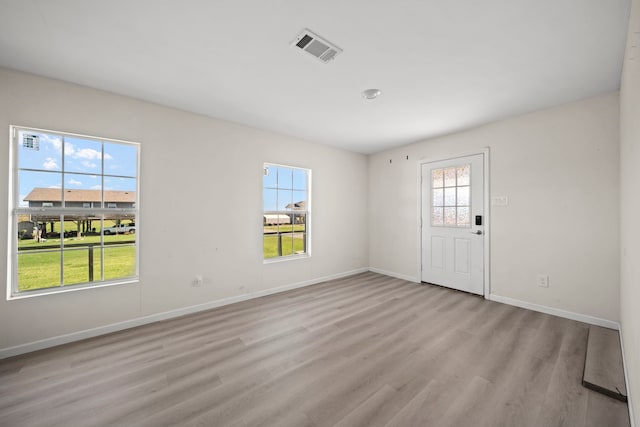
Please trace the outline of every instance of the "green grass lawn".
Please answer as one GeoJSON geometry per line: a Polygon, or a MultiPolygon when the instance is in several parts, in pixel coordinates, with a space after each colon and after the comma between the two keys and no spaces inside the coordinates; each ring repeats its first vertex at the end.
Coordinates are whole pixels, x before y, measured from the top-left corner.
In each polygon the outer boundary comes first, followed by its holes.
{"type": "MultiPolygon", "coordinates": [[[[18,239],[18,291],[33,290],[88,283],[89,279],[89,245],[95,245],[93,251],[93,282],[100,282],[104,274],[104,280],[112,280],[134,276],[136,271],[135,247],[136,239],[136,234],[103,235],[85,235],[80,238],[74,237],[65,238],[61,241],[60,237],[54,238],[46,238],[39,242],[34,239],[18,239]],[[61,279],[61,257],[64,261],[62,267],[63,275],[61,279]],[[64,251],[61,251],[61,244],[64,243],[64,251]],[[104,250],[100,247],[104,241],[104,250]],[[104,269],[102,265],[104,257],[104,269]]],[[[75,222],[66,221],[63,226],[66,231],[74,231],[78,228],[75,222]]],[[[116,220],[104,220],[104,227],[112,227],[116,225],[116,220]]],[[[54,233],[60,233],[62,225],[59,221],[54,223],[54,233]]],[[[95,221],[96,232],[100,232],[100,221],[95,221]]],[[[128,224],[132,220],[126,219],[121,222],[128,224]]],[[[50,223],[46,228],[50,232],[50,223]]]]}
{"type": "MultiPolygon", "coordinates": [[[[290,232],[292,231],[301,232],[305,231],[305,224],[299,224],[295,225],[281,225],[279,226],[281,234],[282,233],[290,232]]],[[[265,226],[263,227],[264,231],[264,233],[275,233],[279,230],[277,225],[271,225],[269,226],[265,226]]]]}
{"type": "MultiPolygon", "coordinates": [[[[304,250],[304,242],[302,234],[299,233],[294,235],[293,240],[291,235],[286,234],[282,235],[282,255],[284,256],[291,255],[295,253],[302,253],[304,250]]],[[[278,243],[278,239],[277,235],[273,235],[265,234],[264,237],[263,251],[265,259],[273,258],[278,256],[278,252],[277,247],[278,243]]]]}
{"type": "MultiPolygon", "coordinates": [[[[89,279],[88,244],[95,244],[93,266],[94,281],[101,281],[102,250],[100,246],[100,236],[86,236],[81,238],[64,238],[64,275],[62,283],[60,275],[61,251],[55,249],[60,247],[60,239],[48,239],[44,242],[38,242],[32,239],[18,240],[18,291],[24,291],[87,283],[89,279]]],[[[104,236],[105,245],[104,250],[104,280],[110,280],[135,276],[135,234],[104,236]]],[[[295,231],[294,235],[282,234],[282,255],[285,256],[303,252],[305,248],[302,233],[305,224],[280,226],[280,233],[295,231]]],[[[263,250],[265,259],[278,257],[277,242],[277,234],[264,234],[263,250]]],[[[277,226],[263,227],[266,233],[277,232],[277,226]]]]}
{"type": "MultiPolygon", "coordinates": [[[[48,238],[43,242],[38,242],[33,239],[18,240],[18,249],[21,250],[49,248],[54,246],[59,247],[60,245],[60,238],[54,238],[50,239],[48,238]]],[[[77,238],[65,238],[64,241],[65,247],[92,244],[100,244],[100,236],[84,236],[79,239],[77,238]]],[[[117,235],[110,235],[104,236],[104,241],[106,244],[113,243],[135,243],[136,238],[136,234],[119,234],[117,235]]]]}
{"type": "MultiPolygon", "coordinates": [[[[62,286],[60,278],[60,271],[61,251],[23,251],[18,254],[18,291],[41,289],[62,286]]],[[[115,245],[104,248],[104,279],[109,280],[128,277],[135,275],[136,268],[135,263],[135,245],[115,245]]],[[[76,249],[68,249],[64,251],[64,273],[63,282],[65,286],[74,284],[87,283],[89,278],[88,248],[78,248],[76,249]]],[[[94,281],[100,281],[101,275],[102,250],[97,247],[94,251],[93,267],[94,281]]]]}

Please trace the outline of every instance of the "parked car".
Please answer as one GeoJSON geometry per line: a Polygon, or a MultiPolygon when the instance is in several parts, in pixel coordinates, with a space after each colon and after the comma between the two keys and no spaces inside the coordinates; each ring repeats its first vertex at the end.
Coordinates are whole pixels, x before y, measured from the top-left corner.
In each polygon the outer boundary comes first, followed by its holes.
{"type": "Polygon", "coordinates": [[[108,227],[103,229],[103,234],[105,235],[118,234],[134,234],[135,232],[135,226],[134,222],[129,224],[120,224],[116,226],[112,227],[108,227]]]}

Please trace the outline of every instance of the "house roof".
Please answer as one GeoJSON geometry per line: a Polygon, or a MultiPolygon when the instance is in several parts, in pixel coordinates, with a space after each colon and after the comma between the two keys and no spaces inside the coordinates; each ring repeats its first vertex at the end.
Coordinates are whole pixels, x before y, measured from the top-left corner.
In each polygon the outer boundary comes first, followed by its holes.
{"type": "MultiPolygon", "coordinates": [[[[65,201],[70,202],[101,202],[101,190],[66,189],[65,192],[65,201]]],[[[62,195],[61,189],[57,188],[34,188],[24,199],[24,201],[33,201],[52,202],[61,201],[62,195]]],[[[104,190],[104,201],[110,203],[136,203],[136,191],[122,191],[104,190]]]]}
{"type": "Polygon", "coordinates": [[[306,207],[306,203],[305,201],[301,201],[299,202],[291,203],[285,206],[286,209],[300,210],[304,210],[306,207]]]}

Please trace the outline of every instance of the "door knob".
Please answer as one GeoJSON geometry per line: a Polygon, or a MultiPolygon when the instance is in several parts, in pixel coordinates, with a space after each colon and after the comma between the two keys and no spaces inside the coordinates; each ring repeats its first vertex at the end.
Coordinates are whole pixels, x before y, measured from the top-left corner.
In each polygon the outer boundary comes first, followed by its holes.
{"type": "Polygon", "coordinates": [[[481,230],[477,230],[475,231],[471,231],[471,234],[480,235],[482,235],[483,234],[481,230]]]}

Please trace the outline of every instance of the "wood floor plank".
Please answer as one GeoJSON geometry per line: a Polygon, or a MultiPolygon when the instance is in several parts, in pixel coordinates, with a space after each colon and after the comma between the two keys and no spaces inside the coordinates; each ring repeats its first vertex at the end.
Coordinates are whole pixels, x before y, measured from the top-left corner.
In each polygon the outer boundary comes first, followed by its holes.
{"type": "Polygon", "coordinates": [[[630,421],[627,412],[626,404],[620,401],[588,389],[588,404],[585,427],[594,427],[612,425],[623,427],[630,427],[630,421]]]}
{"type": "Polygon", "coordinates": [[[438,286],[419,284],[368,272],[102,336],[0,361],[0,425],[15,426],[294,426],[298,427],[417,426],[629,426],[627,405],[581,387],[588,327],[582,323],[517,308],[438,286]]]}
{"type": "Polygon", "coordinates": [[[583,383],[586,387],[622,401],[626,403],[626,389],[620,340],[618,331],[592,325],[589,329],[588,341],[583,379],[583,383]]]}
{"type": "Polygon", "coordinates": [[[438,425],[445,427],[474,427],[478,425],[479,415],[483,414],[486,410],[485,403],[485,395],[495,392],[495,386],[489,381],[481,377],[475,376],[471,380],[461,393],[452,402],[443,416],[438,425]]]}
{"type": "Polygon", "coordinates": [[[387,385],[384,385],[367,399],[335,424],[335,427],[367,427],[382,426],[396,413],[402,408],[394,398],[399,393],[395,389],[387,385]]]}
{"type": "Polygon", "coordinates": [[[584,426],[586,421],[588,390],[582,386],[581,382],[584,365],[584,357],[586,350],[587,326],[573,321],[566,330],[551,378],[538,420],[538,425],[584,426]]]}

